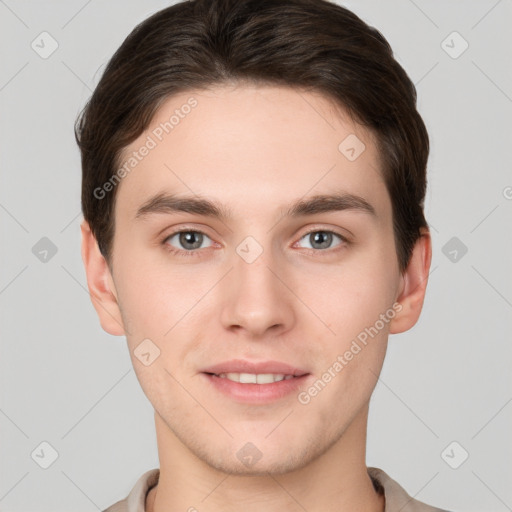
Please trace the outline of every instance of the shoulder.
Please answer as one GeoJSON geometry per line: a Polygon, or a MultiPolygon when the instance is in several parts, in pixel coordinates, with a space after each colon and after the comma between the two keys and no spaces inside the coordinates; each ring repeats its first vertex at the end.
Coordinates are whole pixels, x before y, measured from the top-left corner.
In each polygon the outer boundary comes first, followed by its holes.
{"type": "Polygon", "coordinates": [[[101,512],[145,512],[145,504],[146,496],[150,489],[158,483],[159,473],[159,469],[157,468],[145,472],[137,481],[127,497],[115,503],[101,512]]]}
{"type": "Polygon", "coordinates": [[[372,467],[368,467],[367,469],[377,492],[384,493],[386,502],[385,508],[385,512],[448,512],[448,511],[428,505],[413,498],[394,480],[381,469],[372,467]]]}

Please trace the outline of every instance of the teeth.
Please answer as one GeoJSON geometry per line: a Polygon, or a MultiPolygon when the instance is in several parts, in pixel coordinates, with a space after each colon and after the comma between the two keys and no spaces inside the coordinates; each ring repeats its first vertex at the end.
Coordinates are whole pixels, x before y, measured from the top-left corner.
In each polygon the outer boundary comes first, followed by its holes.
{"type": "Polygon", "coordinates": [[[267,384],[284,380],[288,380],[294,377],[292,375],[276,374],[261,374],[239,373],[222,373],[217,376],[221,378],[226,378],[232,381],[241,383],[246,384],[246,383],[261,384],[267,384]]]}

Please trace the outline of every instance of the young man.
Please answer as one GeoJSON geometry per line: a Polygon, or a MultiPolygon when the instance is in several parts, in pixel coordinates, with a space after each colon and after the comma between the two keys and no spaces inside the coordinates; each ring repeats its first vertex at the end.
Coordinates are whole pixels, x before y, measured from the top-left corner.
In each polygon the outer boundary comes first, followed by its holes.
{"type": "Polygon", "coordinates": [[[75,127],[82,154],[83,184],[82,252],[91,297],[103,328],[110,334],[126,336],[137,379],[154,408],[160,467],[142,475],[128,497],[108,508],[108,512],[221,511],[439,511],[412,498],[382,470],[366,467],[365,458],[368,405],[386,354],[388,334],[408,331],[417,321],[422,308],[431,258],[431,241],[423,212],[429,137],[416,108],[416,91],[382,35],[346,9],[323,0],[198,0],[180,3],[159,12],[135,28],[115,54],[75,127]]]}

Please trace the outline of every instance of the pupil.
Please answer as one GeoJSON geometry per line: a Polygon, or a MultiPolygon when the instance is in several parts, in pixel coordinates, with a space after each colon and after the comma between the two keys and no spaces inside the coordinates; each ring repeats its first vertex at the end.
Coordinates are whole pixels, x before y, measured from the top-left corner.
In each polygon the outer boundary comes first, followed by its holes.
{"type": "Polygon", "coordinates": [[[195,249],[200,247],[202,243],[202,234],[197,232],[184,232],[180,234],[180,243],[185,247],[191,249],[195,249]],[[191,243],[192,247],[186,245],[191,243]],[[195,242],[192,240],[197,239],[195,242]]]}
{"type": "Polygon", "coordinates": [[[322,248],[328,248],[332,240],[332,234],[326,232],[321,231],[310,234],[310,240],[313,247],[314,245],[312,244],[318,243],[321,247],[322,248]]]}

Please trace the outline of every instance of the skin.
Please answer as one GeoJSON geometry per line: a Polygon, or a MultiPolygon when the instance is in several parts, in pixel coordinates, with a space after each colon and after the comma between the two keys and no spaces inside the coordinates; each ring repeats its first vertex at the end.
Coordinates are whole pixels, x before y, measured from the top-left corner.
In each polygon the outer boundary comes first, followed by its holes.
{"type": "Polygon", "coordinates": [[[82,252],[91,298],[105,332],[126,336],[135,372],[143,390],[154,407],[160,467],[160,483],[147,495],[146,510],[158,512],[184,510],[194,507],[201,511],[383,511],[385,499],[374,491],[365,463],[368,404],[384,360],[389,334],[407,331],[417,322],[423,303],[431,258],[431,241],[427,230],[416,243],[409,266],[402,275],[399,271],[393,232],[391,203],[380,170],[380,162],[373,135],[351,121],[344,111],[319,94],[289,88],[240,84],[184,93],[171,97],[161,106],[147,131],[123,151],[125,157],[140,147],[155,128],[193,95],[199,104],[118,184],[112,261],[107,265],[85,220],[82,224],[82,252]],[[403,308],[306,406],[298,402],[296,392],[272,404],[241,404],[217,392],[200,373],[204,367],[234,358],[283,361],[311,372],[305,390],[343,355],[359,332],[374,324],[397,301],[403,308]],[[230,209],[231,217],[225,221],[190,213],[158,213],[135,219],[137,209],[156,193],[191,194],[218,201],[230,209]],[[281,215],[292,201],[339,189],[362,197],[374,207],[376,216],[356,209],[289,218],[281,215]],[[178,236],[164,239],[180,229],[207,233],[194,256],[172,254],[168,248],[186,251],[178,236]],[[355,161],[349,161],[337,147],[350,134],[356,134],[367,148],[355,161]],[[263,253],[250,265],[236,253],[236,247],[249,235],[263,247],[263,253]],[[133,352],[147,337],[159,348],[161,355],[146,367],[133,352]],[[241,463],[235,454],[249,441],[262,453],[262,458],[250,468],[241,463]],[[321,248],[308,236],[308,230],[337,232],[348,239],[348,243],[334,236],[329,247],[321,248]]]}

